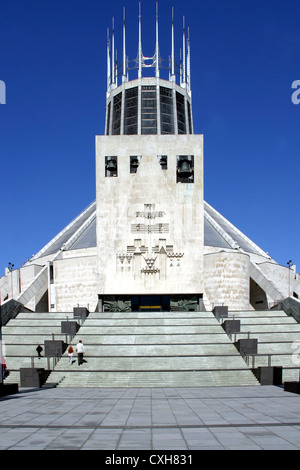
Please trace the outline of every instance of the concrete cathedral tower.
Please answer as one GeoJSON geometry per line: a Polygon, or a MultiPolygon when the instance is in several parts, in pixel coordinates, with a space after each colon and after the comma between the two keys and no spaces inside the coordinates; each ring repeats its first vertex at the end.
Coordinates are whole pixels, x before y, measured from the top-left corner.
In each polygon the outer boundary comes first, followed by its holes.
{"type": "Polygon", "coordinates": [[[174,21],[172,17],[172,42],[171,61],[164,61],[159,55],[159,40],[158,13],[156,9],[156,43],[153,57],[144,57],[142,50],[142,29],[141,8],[139,4],[139,39],[137,60],[129,61],[126,55],[125,38],[125,13],[123,24],[123,62],[118,69],[114,59],[114,26],[107,46],[108,68],[108,79],[106,113],[106,136],[96,136],[97,267],[98,271],[97,286],[101,310],[106,307],[113,308],[114,304],[129,310],[150,309],[177,309],[184,303],[197,310],[203,294],[203,248],[204,244],[203,175],[203,136],[193,134],[193,126],[190,81],[190,46],[183,26],[182,60],[180,65],[175,64],[174,43],[174,21]],[[169,69],[169,80],[162,79],[159,72],[166,62],[169,69]],[[153,68],[153,77],[143,77],[144,68],[153,68]],[[137,70],[137,77],[129,80],[129,70],[137,70]],[[118,75],[121,75],[121,82],[118,86],[118,75]]]}

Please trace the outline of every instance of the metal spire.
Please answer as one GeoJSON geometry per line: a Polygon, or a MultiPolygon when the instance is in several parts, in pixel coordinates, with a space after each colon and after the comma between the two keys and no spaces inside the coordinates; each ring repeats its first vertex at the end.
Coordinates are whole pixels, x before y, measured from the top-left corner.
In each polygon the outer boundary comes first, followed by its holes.
{"type": "Polygon", "coordinates": [[[115,56],[116,54],[115,65],[115,87],[118,87],[118,72],[117,74],[118,66],[117,51],[117,50],[116,48],[116,52],[115,56]]]}
{"type": "Polygon", "coordinates": [[[171,74],[174,81],[175,78],[175,62],[174,45],[174,7],[172,7],[172,43],[171,60],[171,74]]]}
{"type": "Polygon", "coordinates": [[[185,17],[183,17],[183,54],[182,75],[182,79],[184,85],[186,82],[186,57],[185,40],[185,17]]]}
{"type": "Polygon", "coordinates": [[[183,71],[182,60],[182,50],[180,47],[180,65],[179,69],[180,73],[180,87],[182,84],[183,80],[183,76],[182,69],[183,71]]]}
{"type": "Polygon", "coordinates": [[[114,16],[112,19],[112,84],[115,84],[115,58],[114,41],[114,16]]]}
{"type": "Polygon", "coordinates": [[[123,9],[123,74],[122,81],[126,81],[127,77],[125,76],[127,75],[126,68],[126,45],[125,20],[125,6],[123,9]]]}
{"type": "Polygon", "coordinates": [[[159,77],[159,43],[158,26],[158,4],[156,1],[156,50],[155,54],[156,62],[156,77],[160,78],[159,77]]]}
{"type": "Polygon", "coordinates": [[[187,47],[187,82],[188,92],[192,91],[191,90],[191,83],[190,66],[190,42],[189,27],[188,29],[187,47]]]}
{"type": "MultiPolygon", "coordinates": [[[[155,46],[155,52],[153,57],[144,57],[142,49],[142,26],[141,1],[139,0],[138,25],[138,56],[132,61],[130,61],[126,54],[126,20],[125,7],[123,7],[123,22],[122,67],[120,63],[120,73],[122,76],[122,83],[129,81],[129,69],[138,69],[138,78],[142,78],[144,67],[151,67],[155,69],[155,77],[160,78],[160,69],[167,61],[161,58],[159,46],[159,22],[158,1],[156,1],[155,46]],[[130,66],[131,62],[134,62],[134,66],[130,66]]],[[[178,71],[175,60],[175,31],[174,8],[172,7],[171,45],[171,54],[168,60],[169,80],[176,83],[178,73],[180,80],[180,86],[187,89],[190,94],[191,90],[191,60],[190,34],[188,27],[186,32],[185,17],[183,16],[182,48],[180,48],[180,58],[178,71]]],[[[117,52],[115,46],[115,33],[114,16],[112,19],[112,35],[108,28],[107,41],[107,91],[110,92],[118,86],[118,75],[117,52]]]]}
{"type": "Polygon", "coordinates": [[[138,78],[141,78],[142,76],[142,53],[141,32],[141,2],[139,2],[139,35],[138,54],[138,78]]]}
{"type": "Polygon", "coordinates": [[[109,30],[107,27],[107,92],[109,92],[110,91],[111,79],[110,59],[110,41],[109,34],[109,30]]]}

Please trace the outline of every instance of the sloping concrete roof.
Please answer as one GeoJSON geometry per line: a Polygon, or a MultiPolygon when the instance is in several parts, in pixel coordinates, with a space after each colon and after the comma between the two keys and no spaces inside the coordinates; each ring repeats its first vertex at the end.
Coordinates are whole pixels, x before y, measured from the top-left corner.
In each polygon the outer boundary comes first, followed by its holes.
{"type": "MultiPolygon", "coordinates": [[[[61,249],[68,250],[75,250],[96,247],[96,203],[94,202],[83,211],[34,256],[34,259],[55,254],[61,249]]],[[[246,252],[266,256],[268,255],[211,206],[206,202],[204,202],[204,245],[212,247],[241,249],[246,252]]]]}

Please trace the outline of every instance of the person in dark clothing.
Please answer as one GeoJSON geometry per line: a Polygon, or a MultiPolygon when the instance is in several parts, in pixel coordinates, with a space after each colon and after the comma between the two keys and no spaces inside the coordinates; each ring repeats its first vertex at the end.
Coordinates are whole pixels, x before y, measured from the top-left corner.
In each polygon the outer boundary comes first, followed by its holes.
{"type": "Polygon", "coordinates": [[[39,344],[36,349],[38,356],[39,360],[42,356],[41,355],[41,353],[43,350],[43,349],[40,344],[39,344]]]}
{"type": "Polygon", "coordinates": [[[76,351],[78,355],[78,365],[79,365],[83,364],[84,360],[83,359],[83,355],[85,352],[84,345],[83,347],[82,340],[79,340],[78,344],[76,346],[76,351]]]}

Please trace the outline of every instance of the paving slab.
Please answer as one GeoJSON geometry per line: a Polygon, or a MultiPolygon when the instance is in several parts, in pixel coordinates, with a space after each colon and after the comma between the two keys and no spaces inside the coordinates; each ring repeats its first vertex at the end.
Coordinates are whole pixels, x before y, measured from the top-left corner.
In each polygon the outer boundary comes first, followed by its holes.
{"type": "Polygon", "coordinates": [[[103,452],[118,451],[158,451],[183,452],[201,450],[300,450],[300,396],[289,392],[285,392],[282,387],[270,386],[249,386],[245,387],[199,387],[115,389],[83,388],[20,389],[20,393],[0,398],[0,450],[99,450],[103,452]]]}

